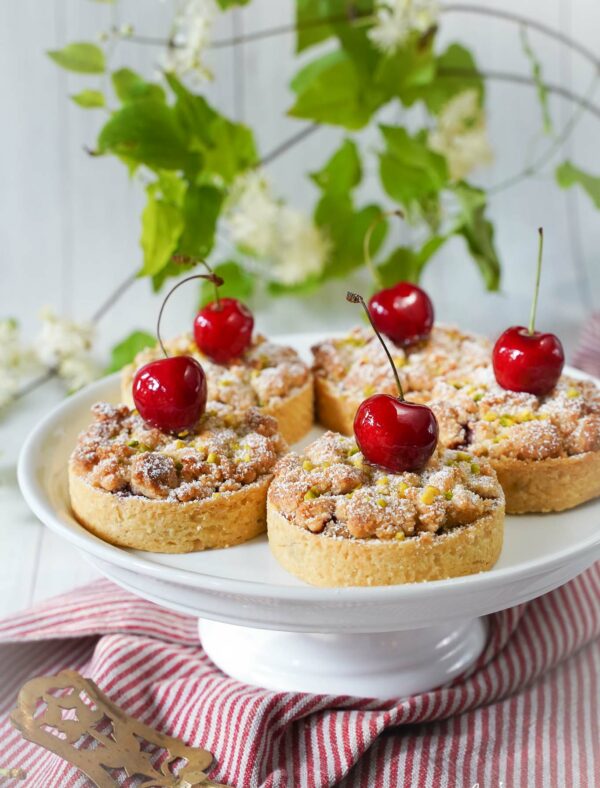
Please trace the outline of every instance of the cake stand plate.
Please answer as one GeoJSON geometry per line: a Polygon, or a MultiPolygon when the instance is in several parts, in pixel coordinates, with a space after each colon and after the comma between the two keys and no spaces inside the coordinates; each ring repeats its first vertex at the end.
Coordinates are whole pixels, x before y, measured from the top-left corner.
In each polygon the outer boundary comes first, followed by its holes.
{"type": "MultiPolygon", "coordinates": [[[[271,556],[265,536],[234,548],[183,555],[154,554],[114,547],[93,536],[77,523],[69,507],[66,465],[78,433],[89,423],[89,405],[100,399],[116,402],[119,396],[118,374],[95,383],[62,403],[33,430],[23,447],[19,463],[19,481],[26,500],[37,516],[50,528],[77,547],[104,575],[136,594],[165,607],[198,617],[203,647],[218,666],[239,680],[277,690],[389,698],[420,692],[448,682],[470,666],[484,647],[486,635],[485,615],[529,600],[569,581],[600,557],[600,499],[560,514],[507,517],[505,542],[499,563],[489,572],[441,581],[385,587],[325,589],[308,586],[285,572],[271,556]]],[[[323,338],[317,334],[280,337],[307,357],[309,346],[323,338]]]]}

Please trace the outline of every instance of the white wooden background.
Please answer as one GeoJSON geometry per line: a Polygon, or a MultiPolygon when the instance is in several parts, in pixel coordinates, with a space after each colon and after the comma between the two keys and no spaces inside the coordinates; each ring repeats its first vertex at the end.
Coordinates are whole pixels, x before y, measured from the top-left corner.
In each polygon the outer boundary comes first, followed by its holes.
{"type": "MultiPolygon", "coordinates": [[[[138,232],[142,193],[116,160],[88,158],[82,146],[93,145],[103,114],[78,108],[66,97],[95,82],[93,78],[68,74],[52,64],[43,53],[75,40],[90,40],[112,23],[111,6],[86,0],[4,0],[0,5],[0,92],[2,111],[0,130],[0,315],[18,316],[27,335],[36,331],[37,313],[45,303],[84,319],[140,259],[138,232]]],[[[600,307],[600,217],[584,195],[554,187],[551,165],[542,175],[491,198],[491,214],[497,226],[497,241],[505,267],[502,295],[485,294],[460,241],[452,242],[429,269],[424,282],[434,297],[439,317],[493,334],[508,323],[527,319],[538,225],[544,225],[547,239],[539,325],[560,331],[569,350],[585,314],[600,307]]],[[[20,499],[15,483],[15,459],[25,432],[61,394],[53,384],[14,409],[0,425],[0,615],[85,580],[91,571],[65,546],[41,530],[20,499]]],[[[303,125],[284,114],[292,99],[287,83],[297,67],[292,35],[283,36],[210,53],[216,78],[206,91],[216,106],[255,127],[261,151],[266,153],[303,125]]],[[[531,88],[490,82],[488,96],[491,136],[496,152],[495,163],[478,178],[482,184],[492,185],[523,168],[535,145],[550,144],[539,138],[540,114],[531,88]]],[[[516,26],[488,18],[455,14],[442,16],[442,39],[460,41],[474,49],[482,69],[529,73],[516,26]]],[[[480,5],[506,9],[535,17],[581,40],[596,52],[600,41],[600,2],[587,0],[480,0],[480,5]]],[[[308,302],[285,299],[271,304],[257,303],[258,326],[270,331],[341,326],[354,322],[339,295],[339,282],[308,302]]],[[[299,207],[310,209],[316,193],[304,173],[319,166],[340,140],[341,132],[323,128],[272,164],[269,170],[277,190],[299,207]]],[[[588,64],[556,43],[533,33],[530,40],[543,63],[546,78],[581,95],[587,91],[594,73],[588,64]]],[[[101,349],[136,327],[152,329],[158,304],[143,281],[99,325],[101,349]]],[[[262,29],[291,20],[292,0],[253,0],[246,8],[221,15],[215,35],[220,38],[262,29]]],[[[172,4],[158,0],[120,0],[116,22],[132,22],[139,34],[158,35],[168,29],[172,4]]],[[[583,117],[565,153],[576,162],[600,175],[598,118],[583,117]]],[[[150,75],[160,56],[160,49],[124,42],[118,47],[110,66],[125,64],[150,75]]],[[[570,102],[552,97],[550,108],[559,129],[576,109],[570,102]]],[[[362,196],[367,199],[376,192],[375,156],[371,155],[362,196]]],[[[173,309],[166,319],[166,332],[180,330],[184,307],[173,309]]],[[[195,292],[180,295],[191,315],[195,292]]],[[[360,135],[373,151],[377,137],[368,131],[360,135]]],[[[231,253],[224,238],[221,253],[231,253]]],[[[402,230],[394,229],[396,242],[402,230]]]]}

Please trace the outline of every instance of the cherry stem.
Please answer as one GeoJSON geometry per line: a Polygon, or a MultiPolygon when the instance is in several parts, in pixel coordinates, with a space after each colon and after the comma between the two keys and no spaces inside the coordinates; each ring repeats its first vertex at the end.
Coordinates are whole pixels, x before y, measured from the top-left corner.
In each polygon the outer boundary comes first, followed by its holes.
{"type": "Polygon", "coordinates": [[[399,399],[404,402],[404,395],[403,390],[398,372],[387,346],[380,333],[376,327],[372,318],[368,307],[361,295],[350,291],[348,291],[345,299],[351,303],[360,303],[364,309],[371,325],[383,348],[391,365],[399,393],[399,399]]]}
{"type": "Polygon", "coordinates": [[[165,357],[169,359],[169,355],[162,340],[160,332],[160,326],[163,312],[168,300],[177,289],[190,281],[200,279],[207,280],[213,283],[217,289],[223,283],[223,279],[211,271],[209,274],[200,274],[189,276],[178,283],[168,292],[163,301],[158,315],[157,322],[156,333],[159,344],[165,357]]]}
{"type": "Polygon", "coordinates": [[[538,299],[542,265],[543,243],[543,228],[538,228],[539,237],[538,254],[535,285],[534,294],[530,316],[529,327],[529,334],[532,335],[534,333],[538,299]]]}
{"type": "Polygon", "coordinates": [[[213,270],[204,259],[180,254],[172,255],[172,259],[176,264],[189,265],[193,265],[202,264],[206,269],[210,276],[204,278],[208,279],[214,283],[215,289],[215,301],[218,311],[221,308],[218,287],[223,284],[223,280],[215,274],[213,270]]]}
{"type": "Polygon", "coordinates": [[[365,234],[363,244],[363,253],[365,262],[376,284],[383,288],[384,284],[382,279],[373,262],[370,251],[371,239],[373,233],[376,227],[387,218],[395,215],[401,219],[405,218],[404,214],[400,209],[388,211],[382,213],[372,221],[365,234]]]}

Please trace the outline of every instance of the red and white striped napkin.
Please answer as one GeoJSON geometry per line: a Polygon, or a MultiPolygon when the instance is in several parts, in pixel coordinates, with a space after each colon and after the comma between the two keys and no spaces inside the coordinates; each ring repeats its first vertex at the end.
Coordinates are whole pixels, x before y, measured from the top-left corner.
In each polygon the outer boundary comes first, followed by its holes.
{"type": "MultiPolygon", "coordinates": [[[[597,788],[600,784],[600,561],[567,585],[529,603],[489,616],[489,643],[475,666],[452,685],[408,698],[384,703],[341,696],[318,696],[296,693],[277,693],[245,685],[224,675],[209,661],[197,639],[197,620],[159,608],[103,580],[63,596],[0,623],[0,767],[25,769],[28,779],[17,784],[35,788],[81,788],[90,782],[70,764],[22,739],[7,720],[19,687],[34,675],[50,675],[70,667],[93,679],[113,701],[147,724],[215,753],[217,764],[210,777],[238,788],[323,788],[339,784],[345,788],[468,788],[557,787],[597,788]]],[[[600,319],[598,315],[585,328],[575,364],[600,375],[600,319]]]]}
{"type": "Polygon", "coordinates": [[[483,788],[574,786],[596,788],[600,771],[600,562],[567,585],[525,605],[490,616],[490,637],[483,655],[468,676],[445,688],[385,704],[342,696],[318,696],[296,693],[278,693],[244,685],[218,671],[198,644],[196,619],[165,611],[102,580],[0,623],[0,767],[22,767],[28,776],[24,784],[33,788],[73,788],[90,784],[74,767],[22,739],[6,718],[20,686],[33,675],[50,675],[69,667],[93,679],[124,710],[156,728],[215,753],[217,764],[210,777],[238,788],[266,787],[312,788],[337,785],[431,788],[479,785],[483,788]]]}

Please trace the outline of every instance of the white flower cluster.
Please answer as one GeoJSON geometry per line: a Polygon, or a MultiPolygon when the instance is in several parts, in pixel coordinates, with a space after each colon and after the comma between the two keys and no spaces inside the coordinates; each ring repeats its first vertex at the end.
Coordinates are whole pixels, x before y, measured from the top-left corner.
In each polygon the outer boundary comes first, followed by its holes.
{"type": "Polygon", "coordinates": [[[258,257],[269,260],[272,265],[270,272],[274,279],[285,285],[293,285],[303,281],[309,276],[321,273],[326,262],[329,249],[329,241],[309,217],[275,199],[264,175],[258,172],[250,172],[239,177],[233,187],[227,213],[227,223],[233,239],[237,245],[258,257]]]}
{"type": "Polygon", "coordinates": [[[59,317],[47,307],[41,314],[42,327],[32,346],[28,347],[22,343],[18,322],[12,318],[0,319],[0,410],[10,403],[18,392],[24,378],[44,369],[55,369],[58,375],[67,385],[68,389],[72,391],[82,387],[97,377],[98,372],[89,355],[92,345],[92,328],[90,324],[80,324],[59,317]]]}
{"type": "Polygon", "coordinates": [[[0,324],[0,410],[12,400],[18,390],[21,379],[31,364],[30,353],[23,347],[21,343],[19,326],[14,319],[1,319],[0,324]]]}
{"type": "Polygon", "coordinates": [[[479,95],[477,89],[468,89],[458,94],[445,104],[437,119],[437,126],[428,136],[428,147],[446,157],[451,178],[456,181],[463,179],[476,167],[490,163],[494,156],[488,139],[485,113],[479,102],[479,95]]]}
{"type": "Polygon", "coordinates": [[[437,0],[380,0],[376,5],[376,22],[369,32],[369,36],[376,47],[387,54],[392,54],[405,43],[412,32],[424,33],[437,24],[440,9],[437,0]]]}
{"type": "Polygon", "coordinates": [[[93,326],[89,323],[78,323],[58,316],[49,308],[45,308],[41,314],[42,327],[34,345],[34,349],[39,362],[48,368],[55,368],[60,378],[66,382],[69,390],[76,390],[90,382],[97,376],[97,370],[90,357],[93,338],[93,326]]]}
{"type": "Polygon", "coordinates": [[[205,53],[210,43],[213,26],[218,10],[215,0],[185,0],[180,5],[175,15],[169,46],[166,54],[164,66],[168,72],[172,72],[181,77],[189,75],[201,79],[210,79],[213,75],[204,62],[205,53]]]}

